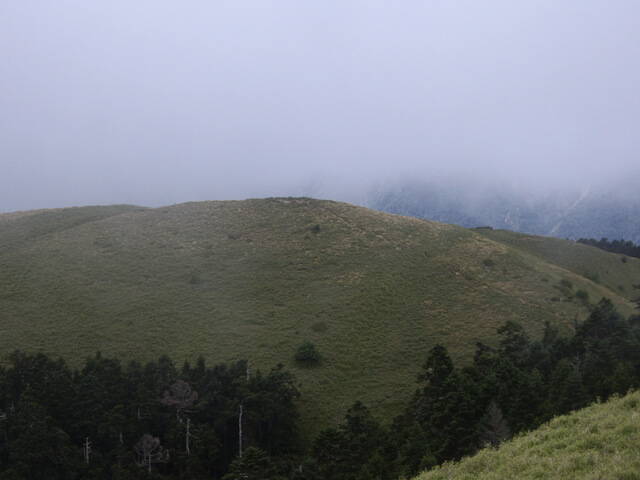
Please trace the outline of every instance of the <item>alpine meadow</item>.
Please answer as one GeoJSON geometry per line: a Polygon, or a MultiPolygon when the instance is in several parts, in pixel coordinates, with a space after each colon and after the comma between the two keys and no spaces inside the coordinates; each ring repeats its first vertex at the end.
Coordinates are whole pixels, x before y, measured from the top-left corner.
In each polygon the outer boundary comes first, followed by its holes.
{"type": "Polygon", "coordinates": [[[257,200],[189,203],[154,209],[125,206],[72,208],[11,213],[0,215],[0,318],[3,328],[0,346],[5,355],[16,349],[62,357],[75,367],[97,352],[126,361],[147,361],[166,354],[179,363],[201,357],[212,363],[246,359],[252,369],[266,370],[281,363],[294,374],[301,384],[301,426],[307,440],[323,428],[335,424],[354,401],[361,400],[386,422],[398,414],[415,387],[415,375],[432,346],[444,344],[457,364],[470,363],[477,341],[496,346],[496,330],[508,320],[519,322],[532,336],[541,337],[546,320],[565,335],[588,316],[591,307],[603,297],[609,298],[624,317],[635,312],[640,262],[633,257],[623,262],[620,256],[569,241],[480,228],[473,230],[418,219],[382,213],[347,204],[303,198],[272,198],[257,200]],[[311,341],[322,359],[313,367],[295,361],[296,350],[311,341]]]}

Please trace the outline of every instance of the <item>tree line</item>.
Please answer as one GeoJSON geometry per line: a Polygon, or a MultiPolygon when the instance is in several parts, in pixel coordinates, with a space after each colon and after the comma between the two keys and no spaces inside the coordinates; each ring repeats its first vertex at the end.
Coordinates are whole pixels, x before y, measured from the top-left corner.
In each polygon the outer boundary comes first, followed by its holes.
{"type": "Polygon", "coordinates": [[[220,479],[248,467],[243,464],[273,459],[273,471],[288,471],[290,458],[299,453],[297,399],[300,395],[295,378],[279,365],[268,373],[252,372],[249,363],[244,361],[207,367],[201,357],[193,367],[187,362],[179,370],[167,355],[143,365],[134,361],[123,367],[117,359],[104,357],[99,353],[87,359],[82,370],[72,371],[62,359],[54,360],[41,353],[34,355],[15,350],[9,357],[9,366],[0,370],[0,477],[7,479],[47,478],[52,479],[161,478],[220,479]]]}
{"type": "Polygon", "coordinates": [[[636,245],[631,241],[626,241],[623,239],[610,241],[604,237],[599,241],[593,238],[581,238],[577,240],[578,243],[593,246],[608,252],[626,255],[631,257],[640,258],[640,245],[636,245]]]}
{"type": "Polygon", "coordinates": [[[418,387],[405,410],[389,427],[384,427],[373,418],[367,408],[358,402],[349,410],[342,425],[322,432],[314,444],[314,452],[322,479],[355,480],[370,478],[389,480],[402,476],[409,477],[445,461],[458,459],[482,448],[496,446],[517,432],[534,429],[553,417],[585,406],[599,399],[603,401],[614,394],[623,394],[640,385],[640,316],[624,319],[608,299],[603,299],[595,306],[587,319],[577,327],[572,336],[563,336],[547,321],[542,340],[532,340],[520,324],[509,320],[497,330],[498,342],[494,347],[478,342],[473,360],[470,365],[456,368],[444,346],[436,345],[429,352],[417,380],[418,387]]]}
{"type": "Polygon", "coordinates": [[[209,367],[200,358],[193,367],[188,362],[178,369],[166,355],[144,365],[134,362],[122,367],[118,360],[97,355],[87,359],[82,370],[72,371],[63,360],[53,360],[42,354],[31,355],[18,351],[10,355],[8,368],[0,369],[0,477],[8,479],[50,478],[131,479],[141,478],[342,480],[391,479],[415,474],[440,463],[474,453],[478,449],[496,446],[517,432],[533,429],[553,417],[640,386],[640,316],[624,319],[607,299],[601,300],[570,336],[562,335],[547,322],[542,339],[532,340],[520,324],[509,320],[497,330],[497,341],[491,346],[478,342],[472,363],[456,368],[444,345],[433,346],[417,376],[417,387],[402,413],[389,426],[379,422],[363,402],[355,402],[336,426],[321,431],[307,450],[301,446],[298,425],[297,401],[300,395],[295,378],[280,365],[266,374],[252,371],[247,361],[209,367]]]}

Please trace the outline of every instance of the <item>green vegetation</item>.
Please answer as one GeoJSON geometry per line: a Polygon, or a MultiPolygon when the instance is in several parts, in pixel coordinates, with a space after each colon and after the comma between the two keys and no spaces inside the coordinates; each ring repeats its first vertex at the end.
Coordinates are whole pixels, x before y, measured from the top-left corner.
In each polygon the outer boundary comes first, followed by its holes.
{"type": "Polygon", "coordinates": [[[30,355],[15,350],[10,356],[9,368],[0,370],[0,478],[6,479],[145,478],[190,479],[235,478],[277,478],[275,474],[289,476],[295,465],[285,460],[300,454],[297,400],[299,394],[296,379],[279,365],[264,376],[260,371],[251,372],[246,361],[207,367],[201,357],[192,368],[187,362],[178,370],[167,355],[143,365],[133,361],[125,367],[116,360],[98,354],[86,360],[82,369],[73,372],[62,359],[55,361],[42,354],[30,355]]]}
{"type": "Polygon", "coordinates": [[[353,401],[360,400],[383,422],[401,413],[412,392],[416,370],[435,343],[446,346],[454,362],[470,364],[478,341],[495,347],[495,330],[509,320],[518,321],[534,339],[542,336],[546,320],[566,335],[590,314],[588,307],[576,298],[553,302],[560,279],[567,278],[595,303],[606,295],[625,317],[634,312],[640,261],[631,257],[624,265],[616,255],[572,242],[482,229],[474,232],[460,227],[387,214],[340,203],[300,198],[276,198],[260,200],[190,203],[155,209],[122,206],[77,208],[0,215],[0,352],[3,359],[14,349],[64,356],[72,367],[79,367],[84,359],[98,351],[121,360],[145,362],[164,354],[193,363],[200,354],[211,364],[248,359],[253,368],[267,369],[281,361],[301,381],[301,426],[307,440],[334,421],[353,401]],[[322,362],[313,369],[295,363],[295,351],[307,339],[322,353],[322,362]],[[583,276],[596,271],[601,281],[597,285],[583,276]]]}
{"type": "Polygon", "coordinates": [[[575,296],[581,300],[585,302],[586,302],[589,300],[589,296],[588,292],[585,291],[581,289],[577,291],[576,292],[575,296]]]}
{"type": "MultiPolygon", "coordinates": [[[[324,480],[394,479],[414,475],[420,471],[507,441],[512,434],[533,429],[552,417],[640,387],[640,317],[622,318],[608,299],[602,299],[570,337],[561,337],[548,321],[541,340],[532,340],[520,324],[510,319],[497,329],[496,348],[478,342],[472,364],[457,368],[443,345],[431,348],[417,377],[418,387],[402,413],[389,426],[379,420],[363,402],[357,401],[335,418],[335,425],[320,431],[310,447],[299,441],[298,404],[298,381],[280,364],[265,376],[244,361],[208,368],[200,357],[193,368],[187,361],[179,370],[166,355],[143,366],[135,361],[123,367],[118,360],[99,355],[86,359],[84,368],[72,372],[63,360],[53,361],[43,354],[29,355],[16,351],[11,354],[9,367],[0,370],[0,478],[143,478],[149,474],[168,479],[189,478],[324,480]]],[[[305,342],[305,352],[313,350],[311,342],[305,342]]],[[[636,434],[626,427],[624,434],[636,434]]]]}
{"type": "Polygon", "coordinates": [[[638,294],[633,292],[633,285],[638,277],[637,265],[638,259],[629,259],[629,263],[622,264],[617,255],[595,248],[568,240],[564,240],[550,237],[540,237],[522,234],[504,230],[473,229],[474,231],[490,239],[517,250],[524,255],[532,255],[536,258],[558,268],[557,273],[553,276],[564,289],[569,291],[573,288],[587,292],[592,300],[597,301],[603,297],[613,298],[607,293],[615,291],[622,297],[627,300],[622,302],[627,306],[620,310],[626,315],[633,313],[633,304],[638,294]],[[623,289],[618,288],[623,285],[623,289]]]}
{"type": "Polygon", "coordinates": [[[561,281],[560,279],[560,286],[565,288],[569,290],[573,289],[573,285],[570,281],[566,279],[562,279],[561,281]]]}
{"type": "Polygon", "coordinates": [[[623,263],[627,263],[628,259],[626,255],[637,258],[640,258],[640,245],[635,245],[632,241],[619,240],[615,240],[611,242],[606,238],[602,238],[598,241],[592,238],[587,239],[581,238],[576,241],[582,244],[594,246],[608,252],[623,254],[620,258],[623,263]]]}
{"type": "Polygon", "coordinates": [[[302,344],[297,350],[295,355],[295,359],[298,364],[305,366],[314,366],[319,364],[321,360],[321,355],[312,342],[305,340],[302,344]]]}
{"type": "Polygon", "coordinates": [[[640,386],[640,316],[624,320],[606,298],[595,306],[587,319],[577,327],[576,334],[568,338],[560,335],[548,322],[542,339],[532,341],[520,324],[509,320],[497,330],[500,340],[497,349],[478,343],[472,365],[455,369],[444,347],[438,345],[432,349],[418,379],[420,385],[404,414],[394,420],[394,431],[398,436],[400,472],[407,476],[415,475],[419,470],[472,454],[487,444],[495,445],[509,438],[511,434],[533,429],[553,417],[585,406],[599,399],[604,400],[615,394],[622,394],[640,386]]]}
{"type": "Polygon", "coordinates": [[[638,478],[640,474],[640,391],[621,397],[615,397],[605,404],[594,405],[569,415],[558,417],[536,430],[520,436],[504,444],[498,450],[489,448],[457,463],[449,463],[416,477],[416,480],[441,480],[453,478],[463,480],[501,480],[510,478],[552,480],[589,480],[604,479],[629,480],[638,478]]]}

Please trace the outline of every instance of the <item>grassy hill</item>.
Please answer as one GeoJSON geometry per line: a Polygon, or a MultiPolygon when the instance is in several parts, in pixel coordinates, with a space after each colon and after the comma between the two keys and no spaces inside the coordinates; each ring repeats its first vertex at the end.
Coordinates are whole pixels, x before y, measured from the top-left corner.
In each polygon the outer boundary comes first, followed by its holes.
{"type": "Polygon", "coordinates": [[[99,350],[126,360],[147,360],[166,353],[179,363],[203,355],[210,364],[248,358],[254,368],[267,369],[281,362],[301,380],[303,424],[310,432],[332,424],[356,398],[361,400],[383,419],[396,415],[414,389],[416,375],[429,349],[438,342],[448,346],[456,362],[470,358],[477,341],[491,343],[497,327],[510,319],[520,321],[530,334],[540,334],[547,319],[566,331],[589,313],[586,303],[574,294],[583,289],[593,303],[607,295],[625,316],[634,312],[634,284],[640,283],[640,260],[619,261],[621,257],[573,242],[480,229],[476,230],[382,213],[346,204],[302,198],[278,198],[257,200],[190,203],[154,209],[127,206],[75,208],[0,215],[0,357],[17,348],[30,352],[41,351],[77,362],[99,350]],[[324,358],[320,366],[309,368],[296,367],[293,357],[298,346],[305,340],[313,341],[324,358]]]}
{"type": "Polygon", "coordinates": [[[543,237],[522,234],[504,230],[495,230],[480,228],[475,231],[493,240],[517,249],[522,252],[534,256],[573,274],[566,278],[571,279],[590,279],[591,284],[582,284],[583,288],[598,299],[603,292],[602,287],[609,291],[613,291],[625,298],[634,301],[640,297],[640,279],[635,268],[624,268],[629,259],[623,255],[613,255],[622,266],[612,264],[612,254],[602,251],[594,251],[591,247],[573,242],[550,237],[543,237]]]}
{"type": "Polygon", "coordinates": [[[486,449],[458,463],[449,463],[419,476],[414,480],[437,480],[454,478],[461,480],[543,479],[564,480],[576,479],[587,480],[604,479],[628,480],[640,478],[640,391],[623,397],[613,399],[605,404],[597,404],[566,416],[558,417],[536,430],[518,437],[504,444],[498,450],[486,449]]]}

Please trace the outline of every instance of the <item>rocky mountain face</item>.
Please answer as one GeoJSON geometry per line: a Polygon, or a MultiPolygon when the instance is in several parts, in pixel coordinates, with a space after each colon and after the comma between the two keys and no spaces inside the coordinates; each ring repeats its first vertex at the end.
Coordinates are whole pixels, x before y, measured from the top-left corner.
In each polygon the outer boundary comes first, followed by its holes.
{"type": "Polygon", "coordinates": [[[398,183],[374,189],[367,198],[367,206],[385,212],[417,217],[441,222],[457,224],[469,228],[488,226],[497,229],[506,229],[524,233],[573,239],[586,238],[628,239],[636,243],[640,242],[640,195],[634,189],[616,188],[593,188],[588,185],[578,188],[533,193],[517,185],[497,185],[489,186],[480,184],[426,181],[422,182],[398,183]]]}

